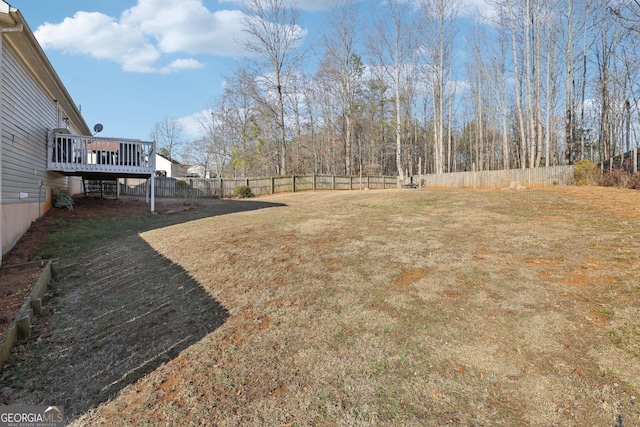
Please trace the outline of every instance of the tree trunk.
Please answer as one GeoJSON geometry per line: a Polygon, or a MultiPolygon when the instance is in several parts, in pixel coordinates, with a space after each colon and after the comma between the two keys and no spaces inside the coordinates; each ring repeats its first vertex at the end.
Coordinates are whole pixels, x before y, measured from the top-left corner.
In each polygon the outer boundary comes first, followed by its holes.
{"type": "Polygon", "coordinates": [[[512,7],[511,2],[508,2],[510,26],[512,43],[512,54],[514,65],[514,82],[516,97],[517,115],[520,134],[520,167],[524,170],[526,167],[526,159],[527,143],[524,118],[520,90],[520,76],[518,64],[518,56],[516,35],[515,20],[512,7]]]}

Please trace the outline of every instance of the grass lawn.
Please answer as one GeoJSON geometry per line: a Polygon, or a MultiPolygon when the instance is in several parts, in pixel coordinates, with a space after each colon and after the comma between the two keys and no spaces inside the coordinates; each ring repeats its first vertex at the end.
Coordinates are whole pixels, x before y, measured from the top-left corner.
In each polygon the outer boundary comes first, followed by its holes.
{"type": "MultiPolygon", "coordinates": [[[[198,300],[186,298],[196,310],[206,298],[226,309],[225,321],[136,377],[121,375],[122,387],[98,399],[70,425],[143,425],[296,426],[374,425],[593,426],[640,426],[640,191],[573,187],[522,191],[404,190],[293,193],[258,198],[275,205],[269,208],[201,218],[167,225],[150,215],[123,224],[130,229],[147,220],[157,224],[138,234],[145,248],[196,285],[197,291],[165,275],[174,299],[188,288],[198,300]]],[[[166,322],[166,334],[187,335],[189,325],[166,322]]],[[[74,292],[68,289],[78,278],[62,279],[59,299],[74,292]]],[[[57,241],[67,233],[82,241],[82,233],[57,229],[57,241]]],[[[123,233],[114,233],[113,242],[103,235],[99,241],[115,245],[123,233]]],[[[94,254],[88,249],[73,261],[85,262],[94,254]]],[[[15,402],[29,402],[29,393],[16,393],[15,402]]],[[[139,315],[122,310],[122,323],[139,315]]],[[[124,286],[120,299],[133,299],[124,286]]],[[[56,329],[55,315],[49,327],[56,329]]],[[[108,226],[117,230],[117,220],[108,226]]]]}

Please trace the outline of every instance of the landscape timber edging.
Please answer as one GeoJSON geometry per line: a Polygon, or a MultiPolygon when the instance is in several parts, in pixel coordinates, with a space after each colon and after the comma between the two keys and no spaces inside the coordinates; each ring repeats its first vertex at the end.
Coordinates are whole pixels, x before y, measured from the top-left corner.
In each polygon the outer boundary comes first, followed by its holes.
{"type": "Polygon", "coordinates": [[[46,263],[42,272],[33,287],[29,295],[25,300],[21,308],[5,333],[0,340],[0,367],[2,367],[10,355],[13,347],[19,339],[29,338],[31,333],[31,323],[34,316],[42,313],[42,297],[51,281],[58,275],[58,259],[50,259],[48,260],[36,261],[11,267],[23,267],[31,265],[42,265],[46,263]]]}

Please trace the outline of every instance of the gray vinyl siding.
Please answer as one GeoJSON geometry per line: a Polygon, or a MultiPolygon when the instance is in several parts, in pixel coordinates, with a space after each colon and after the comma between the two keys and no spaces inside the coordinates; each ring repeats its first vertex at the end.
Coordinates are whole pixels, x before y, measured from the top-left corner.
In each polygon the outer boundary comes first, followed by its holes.
{"type": "Polygon", "coordinates": [[[2,189],[3,203],[38,202],[40,190],[44,199],[45,187],[56,188],[63,190],[67,188],[67,179],[63,175],[47,172],[47,130],[57,127],[58,117],[57,107],[54,101],[41,87],[19,60],[7,42],[3,48],[2,99],[2,111],[0,115],[2,122],[2,189]],[[28,199],[19,199],[20,192],[28,193],[28,199]],[[43,185],[40,189],[40,181],[43,185]]]}

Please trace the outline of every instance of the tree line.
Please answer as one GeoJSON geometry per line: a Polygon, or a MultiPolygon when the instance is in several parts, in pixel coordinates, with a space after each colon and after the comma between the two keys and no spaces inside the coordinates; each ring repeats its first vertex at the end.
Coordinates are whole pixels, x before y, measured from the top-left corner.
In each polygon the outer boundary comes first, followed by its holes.
{"type": "MultiPolygon", "coordinates": [[[[299,12],[285,0],[251,0],[246,4],[243,47],[249,54],[226,80],[225,89],[202,117],[202,137],[184,144],[179,153],[186,163],[202,165],[217,176],[261,176],[295,174],[397,175],[402,178],[421,173],[539,167],[568,164],[585,159],[600,162],[637,146],[639,64],[637,40],[640,21],[640,5],[637,0],[488,0],[491,9],[484,15],[463,10],[462,0],[388,0],[367,11],[361,2],[345,0],[327,12],[322,34],[315,35],[311,49],[303,49],[304,30],[299,24],[299,12]]],[[[165,117],[154,129],[154,137],[169,155],[178,150],[171,129],[181,125],[165,117]]]]}

